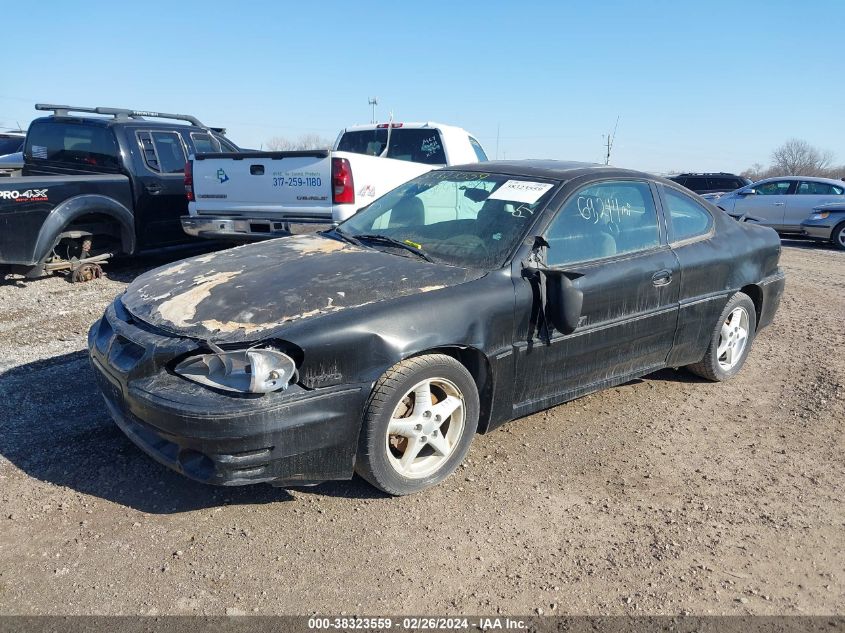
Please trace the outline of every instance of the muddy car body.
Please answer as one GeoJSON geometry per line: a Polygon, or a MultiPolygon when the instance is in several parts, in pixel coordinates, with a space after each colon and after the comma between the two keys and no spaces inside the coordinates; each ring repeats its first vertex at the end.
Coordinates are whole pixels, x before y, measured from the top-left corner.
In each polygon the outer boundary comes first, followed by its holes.
{"type": "Polygon", "coordinates": [[[687,366],[717,381],[733,375],[745,359],[753,334],[771,321],[783,289],[779,240],[772,229],[739,223],[671,182],[637,172],[573,163],[522,161],[484,163],[430,173],[400,187],[326,234],[282,238],[183,261],[140,276],[89,331],[89,350],[110,413],[133,441],[158,461],[201,482],[228,485],[268,482],[288,484],[350,478],[355,469],[382,490],[397,494],[412,492],[442,480],[460,463],[474,432],[485,433],[510,420],[665,367],[687,366]],[[262,351],[235,387],[227,358],[243,363],[248,350],[270,350],[290,360],[290,369],[256,375],[262,351]],[[744,331],[731,366],[722,362],[744,331]]]}

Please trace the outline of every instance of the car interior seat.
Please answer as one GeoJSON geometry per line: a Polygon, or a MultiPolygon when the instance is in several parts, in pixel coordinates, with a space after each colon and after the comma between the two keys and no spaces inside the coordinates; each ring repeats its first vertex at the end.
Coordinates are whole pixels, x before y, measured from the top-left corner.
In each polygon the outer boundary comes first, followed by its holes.
{"type": "Polygon", "coordinates": [[[425,221],[425,208],[423,202],[418,197],[414,196],[401,199],[391,210],[388,224],[388,228],[410,227],[419,227],[424,225],[425,221]]]}

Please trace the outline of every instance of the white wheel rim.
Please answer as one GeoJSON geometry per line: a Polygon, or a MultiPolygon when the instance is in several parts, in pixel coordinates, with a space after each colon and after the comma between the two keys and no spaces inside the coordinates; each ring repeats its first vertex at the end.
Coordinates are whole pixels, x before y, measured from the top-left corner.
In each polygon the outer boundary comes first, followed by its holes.
{"type": "Polygon", "coordinates": [[[840,245],[844,247],[845,247],[845,227],[843,227],[838,233],[836,238],[840,245]]]}
{"type": "Polygon", "coordinates": [[[385,448],[390,465],[403,477],[417,479],[426,477],[437,471],[451,456],[463,434],[465,426],[465,404],[463,395],[455,384],[443,378],[432,378],[421,381],[405,393],[392,413],[386,436],[385,448]]]}
{"type": "Polygon", "coordinates": [[[742,307],[736,307],[729,315],[722,325],[720,333],[717,351],[717,356],[720,367],[725,370],[731,370],[742,358],[748,342],[749,326],[749,317],[747,311],[742,307]]]}

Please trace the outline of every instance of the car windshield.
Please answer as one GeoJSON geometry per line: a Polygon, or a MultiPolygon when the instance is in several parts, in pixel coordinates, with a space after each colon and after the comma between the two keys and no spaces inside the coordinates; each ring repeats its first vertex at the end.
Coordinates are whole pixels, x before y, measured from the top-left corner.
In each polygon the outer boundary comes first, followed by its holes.
{"type": "Polygon", "coordinates": [[[438,262],[463,267],[491,270],[502,266],[518,242],[523,238],[550,195],[556,183],[542,179],[463,171],[438,170],[427,173],[402,185],[375,201],[338,227],[338,234],[366,246],[385,250],[408,257],[419,256],[438,262]]]}

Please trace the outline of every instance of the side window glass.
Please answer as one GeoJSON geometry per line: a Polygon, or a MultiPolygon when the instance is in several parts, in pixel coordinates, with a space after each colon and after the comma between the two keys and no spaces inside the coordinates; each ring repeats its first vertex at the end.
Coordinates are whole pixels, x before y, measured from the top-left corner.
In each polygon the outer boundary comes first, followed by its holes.
{"type": "Polygon", "coordinates": [[[673,240],[678,241],[705,234],[709,231],[712,224],[712,218],[707,210],[690,197],[669,188],[663,188],[664,193],[674,233],[673,240]]]}
{"type": "Polygon", "coordinates": [[[214,138],[220,143],[222,152],[229,152],[234,153],[239,152],[239,149],[232,143],[223,137],[219,137],[215,135],[214,138]]]}
{"type": "Polygon", "coordinates": [[[798,195],[841,195],[843,191],[841,188],[825,183],[809,181],[802,181],[799,185],[797,192],[798,195]]]}
{"type": "Polygon", "coordinates": [[[190,136],[196,153],[217,153],[221,151],[216,141],[209,134],[201,133],[192,133],[190,136]]]}
{"type": "Polygon", "coordinates": [[[656,208],[648,183],[640,181],[608,181],[587,186],[570,197],[560,210],[547,231],[546,238],[549,244],[547,263],[552,266],[578,262],[584,262],[620,254],[647,250],[659,246],[659,232],[656,208]]]}
{"type": "Polygon", "coordinates": [[[180,135],[174,132],[138,131],[137,135],[146,165],[153,171],[169,174],[182,173],[187,159],[185,155],[180,135]]]}
{"type": "Polygon", "coordinates": [[[755,188],[758,195],[785,195],[790,187],[790,181],[776,181],[772,182],[766,183],[755,188]]]}

